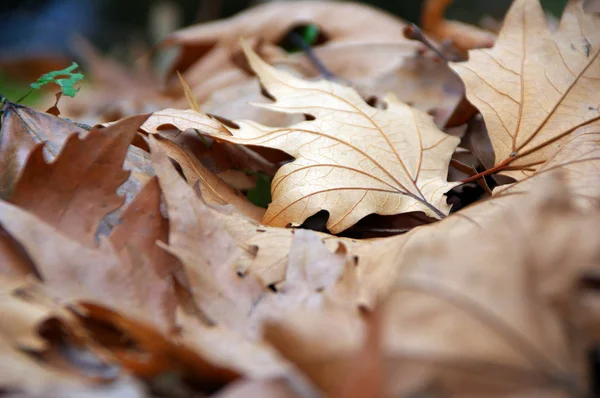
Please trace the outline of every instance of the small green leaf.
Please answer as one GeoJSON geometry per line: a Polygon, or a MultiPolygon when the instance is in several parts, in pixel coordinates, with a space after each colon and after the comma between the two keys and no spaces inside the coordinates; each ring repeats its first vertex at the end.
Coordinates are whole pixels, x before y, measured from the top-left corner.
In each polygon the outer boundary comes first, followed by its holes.
{"type": "Polygon", "coordinates": [[[271,195],[271,178],[264,173],[258,172],[251,170],[245,169],[247,170],[243,170],[245,173],[257,177],[257,182],[255,186],[249,190],[246,194],[247,199],[251,202],[257,206],[265,208],[270,204],[272,200],[271,195]]]}
{"type": "Polygon", "coordinates": [[[62,70],[49,72],[43,75],[34,83],[30,84],[31,89],[38,89],[49,83],[57,83],[61,88],[63,95],[71,97],[74,97],[79,89],[75,89],[74,85],[84,78],[83,74],[79,73],[74,73],[74,70],[79,67],[77,63],[73,62],[71,66],[62,70]]]}
{"type": "Polygon", "coordinates": [[[303,31],[302,36],[304,40],[308,45],[313,46],[317,40],[319,35],[319,28],[317,25],[313,24],[308,24],[304,29],[304,33],[303,31]]]}

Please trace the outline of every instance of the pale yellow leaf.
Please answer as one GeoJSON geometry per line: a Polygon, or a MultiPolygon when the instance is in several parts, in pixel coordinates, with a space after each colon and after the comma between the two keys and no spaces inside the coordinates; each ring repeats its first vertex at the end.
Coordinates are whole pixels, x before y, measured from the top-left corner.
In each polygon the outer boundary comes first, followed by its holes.
{"type": "Polygon", "coordinates": [[[241,144],[266,146],[282,150],[295,157],[295,161],[280,168],[272,183],[272,201],[262,222],[274,226],[297,225],[320,210],[327,210],[330,216],[326,226],[333,234],[343,231],[365,216],[373,213],[388,215],[420,210],[441,219],[449,212],[450,206],[446,204],[444,193],[457,184],[446,182],[449,160],[458,143],[458,139],[442,133],[435,125],[429,115],[401,103],[392,96],[387,96],[388,109],[382,110],[369,107],[353,89],[329,81],[309,82],[273,68],[260,59],[248,46],[244,46],[250,63],[267,90],[278,99],[275,103],[261,106],[287,113],[311,114],[315,118],[287,127],[269,127],[248,121],[235,121],[241,128],[229,130],[233,136],[220,133],[212,135],[219,139],[241,144]]]}
{"type": "Polygon", "coordinates": [[[225,127],[216,119],[192,109],[188,109],[184,110],[167,108],[152,114],[140,128],[142,130],[150,134],[157,134],[161,127],[168,126],[173,126],[182,131],[188,129],[195,129],[201,132],[212,134],[229,134],[225,127]]]}
{"type": "Polygon", "coordinates": [[[558,32],[552,33],[548,30],[545,17],[538,0],[516,0],[508,13],[494,49],[470,51],[470,61],[463,63],[455,63],[451,65],[467,85],[467,97],[483,113],[495,154],[495,170],[519,180],[533,173],[559,147],[565,142],[566,137],[580,127],[596,124],[600,119],[600,16],[583,12],[583,0],[571,0],[565,10],[558,32]]]}

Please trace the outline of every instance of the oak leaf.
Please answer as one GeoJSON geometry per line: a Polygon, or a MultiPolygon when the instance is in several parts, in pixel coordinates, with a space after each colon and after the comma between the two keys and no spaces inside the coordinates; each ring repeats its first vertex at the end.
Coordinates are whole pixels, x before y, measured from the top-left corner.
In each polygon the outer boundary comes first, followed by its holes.
{"type": "Polygon", "coordinates": [[[88,245],[95,245],[95,233],[101,219],[107,214],[119,208],[123,203],[123,198],[117,195],[117,188],[127,180],[129,173],[122,169],[129,144],[133,139],[137,128],[146,116],[130,118],[106,128],[96,128],[91,130],[83,140],[74,135],[68,137],[59,156],[51,163],[46,163],[43,154],[45,145],[39,145],[34,148],[10,199],[12,203],[34,214],[66,235],[88,245]]]}
{"type": "Polygon", "coordinates": [[[309,82],[272,68],[246,46],[245,50],[251,65],[268,91],[278,99],[275,103],[261,106],[287,113],[303,113],[312,115],[315,119],[280,128],[267,127],[248,121],[236,121],[240,129],[228,128],[232,135],[217,135],[213,137],[230,142],[271,147],[282,150],[295,157],[295,161],[280,168],[272,183],[273,202],[269,206],[262,223],[274,226],[299,225],[308,217],[323,209],[331,213],[326,227],[335,234],[351,226],[366,215],[373,213],[387,215],[413,211],[420,211],[441,219],[450,211],[443,194],[457,184],[445,182],[449,160],[459,140],[438,130],[430,116],[399,102],[392,96],[387,97],[388,110],[379,110],[368,106],[353,89],[329,81],[309,82]]]}
{"type": "Polygon", "coordinates": [[[9,197],[23,170],[24,165],[29,155],[36,145],[44,143],[44,155],[51,160],[57,156],[68,137],[74,134],[84,137],[88,132],[75,124],[52,115],[37,111],[30,108],[6,101],[2,108],[3,113],[0,134],[0,196],[5,199],[9,197]]]}
{"type": "Polygon", "coordinates": [[[546,20],[538,0],[516,0],[508,13],[496,44],[491,50],[471,50],[469,62],[463,63],[454,63],[450,66],[461,76],[467,88],[467,97],[483,114],[495,154],[495,166],[491,169],[520,180],[530,175],[559,147],[565,142],[566,137],[579,128],[598,128],[600,95],[600,16],[584,13],[582,0],[571,0],[565,9],[559,29],[552,34],[546,27],[546,20]]]}

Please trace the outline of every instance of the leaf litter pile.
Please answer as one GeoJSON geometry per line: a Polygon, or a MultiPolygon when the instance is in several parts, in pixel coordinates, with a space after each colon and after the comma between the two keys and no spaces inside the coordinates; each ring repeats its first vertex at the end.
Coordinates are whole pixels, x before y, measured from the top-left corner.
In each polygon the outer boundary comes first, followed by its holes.
{"type": "MultiPolygon", "coordinates": [[[[597,348],[600,330],[600,15],[588,11],[581,0],[570,0],[558,25],[550,23],[537,0],[515,0],[497,34],[443,18],[446,1],[426,1],[423,30],[372,8],[350,3],[302,2],[267,3],[231,18],[174,31],[160,46],[180,50],[163,85],[146,70],[129,71],[79,42],[93,79],[75,96],[43,113],[3,98],[0,140],[0,355],[0,395],[14,397],[440,397],[452,396],[590,397],[599,392],[597,348]]],[[[62,80],[49,74],[42,84],[55,82],[74,96],[73,65],[62,80]]]]}

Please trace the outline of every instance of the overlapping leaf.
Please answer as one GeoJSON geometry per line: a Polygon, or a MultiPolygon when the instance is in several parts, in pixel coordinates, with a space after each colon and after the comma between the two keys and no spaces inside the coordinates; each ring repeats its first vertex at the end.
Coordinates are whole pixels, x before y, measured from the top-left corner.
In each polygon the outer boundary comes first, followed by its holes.
{"type": "Polygon", "coordinates": [[[275,176],[272,186],[273,201],[263,219],[263,223],[275,226],[297,225],[320,210],[326,210],[331,214],[326,227],[333,233],[343,231],[368,214],[374,213],[386,215],[412,211],[422,211],[429,215],[440,218],[449,212],[444,193],[456,185],[446,182],[448,162],[458,140],[439,131],[428,115],[399,102],[393,96],[387,97],[388,109],[380,110],[368,106],[353,89],[329,81],[311,82],[296,78],[287,73],[278,71],[265,63],[246,46],[246,52],[252,66],[269,92],[278,99],[274,104],[264,106],[281,112],[310,114],[316,118],[287,127],[268,127],[246,121],[237,121],[241,129],[229,129],[234,136],[219,135],[214,137],[231,142],[271,147],[284,150],[297,160],[282,167],[275,176]]]}
{"type": "Polygon", "coordinates": [[[495,169],[518,180],[530,175],[548,159],[549,155],[564,143],[567,136],[580,128],[598,128],[600,95],[600,16],[585,13],[582,0],[571,0],[564,12],[559,29],[553,33],[548,30],[543,12],[538,0],[516,0],[512,6],[505,20],[503,28],[493,49],[470,51],[470,61],[451,65],[466,83],[468,99],[483,113],[495,154],[495,169]]]}

